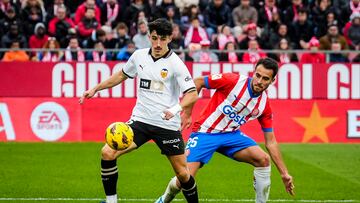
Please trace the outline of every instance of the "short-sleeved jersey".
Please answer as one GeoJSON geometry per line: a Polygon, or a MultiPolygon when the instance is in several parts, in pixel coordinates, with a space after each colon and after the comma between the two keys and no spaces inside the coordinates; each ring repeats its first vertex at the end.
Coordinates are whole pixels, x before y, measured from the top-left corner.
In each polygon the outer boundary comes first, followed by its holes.
{"type": "Polygon", "coordinates": [[[249,77],[231,73],[225,73],[223,74],[218,74],[204,77],[205,87],[209,89],[216,89],[216,90],[209,103],[201,113],[199,119],[194,123],[193,132],[214,133],[225,132],[229,132],[237,130],[246,123],[251,120],[258,119],[263,131],[266,132],[273,132],[272,121],[272,112],[267,95],[265,91],[258,95],[256,95],[252,92],[251,83],[252,78],[249,77]]]}
{"type": "Polygon", "coordinates": [[[180,126],[180,115],[175,115],[171,120],[164,120],[161,118],[161,114],[164,110],[173,106],[179,103],[179,96],[181,92],[185,93],[196,88],[191,76],[186,66],[177,55],[170,50],[165,56],[157,59],[154,59],[151,55],[151,48],[141,49],[134,52],[125,65],[122,72],[129,78],[137,77],[137,101],[132,113],[131,119],[170,130],[179,130],[180,126]]]}

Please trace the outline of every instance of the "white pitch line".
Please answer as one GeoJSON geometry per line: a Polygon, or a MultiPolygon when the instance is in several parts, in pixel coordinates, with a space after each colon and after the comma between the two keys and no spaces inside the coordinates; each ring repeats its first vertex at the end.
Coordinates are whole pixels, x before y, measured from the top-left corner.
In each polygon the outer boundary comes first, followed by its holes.
{"type": "MultiPolygon", "coordinates": [[[[105,199],[97,198],[0,198],[0,201],[100,201],[105,199]]],[[[270,202],[303,202],[316,203],[321,202],[325,203],[330,202],[328,203],[333,203],[340,202],[338,203],[353,202],[360,202],[360,200],[321,200],[291,199],[271,199],[267,201],[270,202]]],[[[252,199],[199,199],[200,202],[253,202],[256,200],[252,199]]],[[[120,198],[119,201],[136,202],[154,202],[155,200],[156,199],[145,198],[141,198],[137,199],[133,198],[120,198]]],[[[174,201],[185,201],[182,199],[174,199],[174,201]]]]}

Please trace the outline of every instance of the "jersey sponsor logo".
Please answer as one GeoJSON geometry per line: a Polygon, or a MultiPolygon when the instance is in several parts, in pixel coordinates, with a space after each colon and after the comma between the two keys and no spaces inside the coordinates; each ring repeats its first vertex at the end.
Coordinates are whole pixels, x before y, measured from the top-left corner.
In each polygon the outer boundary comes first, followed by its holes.
{"type": "Polygon", "coordinates": [[[70,122],[68,114],[66,110],[62,106],[57,103],[53,102],[44,102],[36,107],[33,111],[31,115],[31,128],[35,135],[41,139],[45,141],[55,141],[59,139],[64,136],[64,135],[68,130],[70,122]]]}
{"type": "Polygon", "coordinates": [[[243,116],[238,115],[235,109],[230,105],[226,105],[222,108],[222,112],[226,115],[232,120],[237,123],[237,124],[242,125],[246,123],[245,117],[243,116]]]}
{"type": "Polygon", "coordinates": [[[168,74],[168,70],[164,68],[164,69],[161,70],[161,74],[160,72],[162,78],[165,79],[166,78],[168,74]]]}
{"type": "Polygon", "coordinates": [[[172,144],[177,143],[181,141],[179,138],[175,138],[177,139],[168,140],[164,140],[162,141],[164,145],[165,144],[172,144]]]}
{"type": "Polygon", "coordinates": [[[140,88],[146,89],[150,89],[151,84],[151,80],[149,80],[141,78],[140,81],[140,88]]]}
{"type": "Polygon", "coordinates": [[[211,79],[214,80],[221,79],[222,78],[222,74],[213,74],[215,75],[211,75],[211,79]]]}
{"type": "Polygon", "coordinates": [[[189,76],[188,75],[185,79],[184,78],[185,82],[191,81],[193,79],[189,76]]]}

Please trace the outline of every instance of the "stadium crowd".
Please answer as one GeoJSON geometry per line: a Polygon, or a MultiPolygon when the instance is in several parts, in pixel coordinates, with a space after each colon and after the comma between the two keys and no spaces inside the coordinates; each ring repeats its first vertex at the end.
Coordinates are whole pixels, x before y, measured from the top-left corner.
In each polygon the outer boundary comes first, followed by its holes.
{"type": "Polygon", "coordinates": [[[11,48],[4,53],[0,53],[1,61],[74,61],[82,61],[89,60],[94,61],[127,60],[135,49],[150,47],[150,42],[147,36],[148,28],[146,23],[158,18],[165,18],[173,23],[173,40],[170,45],[184,60],[199,62],[215,62],[219,61],[240,62],[255,62],[260,58],[267,55],[282,63],[295,62],[321,63],[326,61],[326,55],[315,50],[331,50],[335,52],[329,55],[329,62],[360,62],[360,54],[353,54],[335,53],[341,50],[360,50],[360,0],[43,0],[0,0],[0,48],[11,48]],[[267,53],[262,50],[312,50],[307,53],[291,53],[287,52],[267,53]],[[42,52],[34,51],[26,52],[20,48],[47,48],[42,52]],[[244,50],[244,53],[235,52],[235,50],[244,50]],[[223,52],[213,52],[214,48],[223,52]],[[181,52],[187,48],[189,52],[181,52]]]}

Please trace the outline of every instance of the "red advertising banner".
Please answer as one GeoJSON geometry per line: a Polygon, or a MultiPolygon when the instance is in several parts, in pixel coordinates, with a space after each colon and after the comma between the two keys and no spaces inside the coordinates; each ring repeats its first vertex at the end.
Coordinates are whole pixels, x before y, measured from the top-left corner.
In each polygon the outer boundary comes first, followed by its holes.
{"type": "MultiPolygon", "coordinates": [[[[99,82],[108,78],[111,74],[120,70],[124,64],[119,62],[95,63],[97,62],[75,63],[65,63],[67,62],[55,63],[21,62],[0,62],[0,97],[43,97],[66,98],[72,98],[81,96],[84,90],[94,86],[99,82]]],[[[345,99],[360,99],[360,64],[281,64],[277,79],[274,85],[270,86],[268,90],[269,97],[273,99],[345,99]]],[[[210,74],[214,74],[226,72],[232,72],[250,75],[253,70],[253,64],[229,63],[187,63],[188,68],[194,77],[210,74]]],[[[127,80],[125,83],[110,90],[105,90],[99,93],[97,97],[106,98],[134,98],[136,94],[136,89],[135,80],[127,80]]],[[[203,96],[208,97],[210,93],[204,92],[203,96]]]]}
{"type": "MultiPolygon", "coordinates": [[[[130,117],[132,109],[135,103],[135,99],[103,99],[99,98],[87,100],[83,105],[79,105],[76,98],[67,99],[61,98],[0,98],[0,141],[103,141],[106,127],[111,123],[117,121],[127,121],[130,117]]],[[[294,100],[272,100],[271,103],[274,114],[274,126],[276,137],[279,142],[313,143],[314,142],[327,143],[360,143],[360,102],[357,100],[302,100],[301,102],[294,100]]],[[[264,138],[257,121],[253,121],[243,126],[242,131],[259,142],[263,142],[264,138]]],[[[196,104],[193,115],[194,120],[198,117],[200,110],[209,99],[200,99],[196,104]]],[[[191,131],[187,130],[183,132],[185,140],[191,131]]]]}

